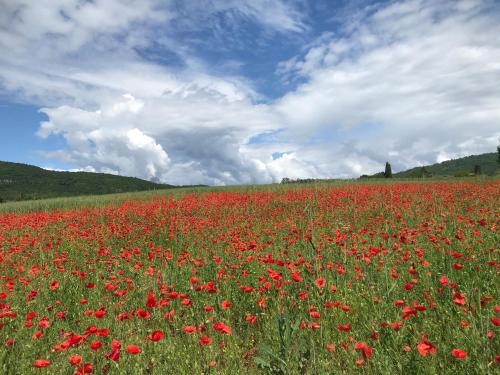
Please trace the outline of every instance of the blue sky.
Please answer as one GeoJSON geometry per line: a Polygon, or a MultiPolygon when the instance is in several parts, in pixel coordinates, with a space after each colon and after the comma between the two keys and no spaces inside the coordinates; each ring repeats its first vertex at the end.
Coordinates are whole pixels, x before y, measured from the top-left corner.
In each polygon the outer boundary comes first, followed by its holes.
{"type": "Polygon", "coordinates": [[[0,117],[2,122],[0,144],[0,160],[5,161],[18,162],[36,165],[43,165],[50,168],[59,169],[63,169],[74,168],[74,166],[62,163],[56,160],[46,160],[41,155],[44,151],[48,151],[65,146],[64,140],[60,137],[51,137],[50,141],[46,142],[35,135],[41,122],[48,120],[48,117],[38,111],[39,107],[33,105],[21,103],[14,100],[7,100],[4,102],[0,102],[0,117]]]}
{"type": "Polygon", "coordinates": [[[500,94],[496,86],[500,79],[500,4],[493,0],[394,0],[390,1],[280,0],[144,0],[48,1],[10,0],[0,15],[0,50],[9,52],[0,55],[0,160],[19,161],[52,168],[110,172],[179,184],[198,183],[225,184],[278,182],[282,177],[354,177],[379,171],[387,160],[398,170],[471,154],[494,151],[500,139],[500,94]]]}

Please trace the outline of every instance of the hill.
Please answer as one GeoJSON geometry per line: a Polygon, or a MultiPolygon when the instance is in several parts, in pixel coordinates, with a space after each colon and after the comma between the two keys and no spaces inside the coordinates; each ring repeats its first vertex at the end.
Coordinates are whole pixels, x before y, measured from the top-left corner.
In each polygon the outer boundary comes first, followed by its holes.
{"type": "Polygon", "coordinates": [[[480,174],[491,175],[498,173],[499,169],[499,164],[497,161],[497,153],[484,153],[486,154],[474,155],[450,160],[422,167],[417,167],[404,171],[392,174],[394,178],[412,178],[438,176],[453,176],[460,177],[469,175],[474,173],[476,165],[480,167],[480,174]]]}
{"type": "Polygon", "coordinates": [[[0,161],[0,201],[8,201],[37,199],[83,195],[94,195],[174,188],[178,186],[154,183],[137,178],[120,176],[102,173],[80,172],[64,172],[47,170],[31,165],[0,161]]]}

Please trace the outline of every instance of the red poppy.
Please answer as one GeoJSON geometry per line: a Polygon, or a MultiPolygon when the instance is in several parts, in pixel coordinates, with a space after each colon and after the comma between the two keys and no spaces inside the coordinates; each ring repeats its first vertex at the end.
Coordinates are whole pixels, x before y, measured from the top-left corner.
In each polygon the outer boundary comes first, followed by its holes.
{"type": "Polygon", "coordinates": [[[223,333],[230,334],[232,333],[232,331],[230,327],[221,322],[216,322],[213,326],[214,329],[218,331],[223,333]]]}
{"type": "Polygon", "coordinates": [[[59,287],[59,282],[54,280],[54,282],[53,280],[50,284],[50,290],[54,290],[53,291],[58,289],[59,287]]]}
{"type": "Polygon", "coordinates": [[[362,351],[362,356],[363,354],[364,359],[368,359],[372,356],[373,350],[373,349],[364,342],[357,342],[354,347],[357,350],[362,351]]]}
{"type": "Polygon", "coordinates": [[[78,355],[72,355],[68,360],[69,363],[74,366],[79,364],[82,360],[82,356],[78,355]]]}
{"type": "Polygon", "coordinates": [[[192,334],[192,333],[196,332],[196,327],[192,326],[193,325],[183,326],[183,331],[188,334],[192,334]]]}
{"type": "Polygon", "coordinates": [[[417,348],[420,354],[424,357],[425,357],[429,354],[434,354],[436,353],[436,349],[434,345],[428,341],[426,340],[424,335],[421,336],[421,341],[417,344],[417,348]]]}
{"type": "Polygon", "coordinates": [[[209,337],[205,335],[201,337],[200,341],[200,345],[204,346],[209,345],[211,344],[213,340],[211,340],[213,339],[209,337]]]}
{"type": "Polygon", "coordinates": [[[94,341],[90,343],[90,346],[93,351],[95,351],[102,347],[102,343],[99,341],[94,341]]]}
{"type": "Polygon", "coordinates": [[[75,371],[75,375],[80,375],[89,374],[93,372],[93,367],[91,363],[85,363],[85,364],[78,367],[76,373],[75,371]]]}
{"type": "Polygon", "coordinates": [[[50,361],[42,359],[38,359],[34,361],[33,366],[39,368],[44,368],[49,366],[50,365],[50,361]]]}
{"type": "Polygon", "coordinates": [[[492,317],[490,320],[492,324],[496,326],[500,326],[500,318],[499,318],[495,316],[496,317],[492,317]]]}
{"type": "Polygon", "coordinates": [[[157,330],[155,331],[154,331],[149,335],[147,337],[148,340],[152,341],[157,342],[163,339],[164,337],[164,333],[161,331],[157,330]]]}
{"type": "Polygon", "coordinates": [[[310,313],[310,317],[313,319],[319,319],[320,317],[320,313],[317,311],[311,311],[310,313]]]}
{"type": "Polygon", "coordinates": [[[315,283],[318,288],[324,288],[326,284],[326,279],[324,278],[319,278],[315,280],[315,283]]]}
{"type": "Polygon", "coordinates": [[[346,332],[351,330],[351,325],[349,324],[343,324],[345,325],[340,325],[336,328],[340,331],[342,331],[346,332]]]}
{"type": "Polygon", "coordinates": [[[128,347],[127,345],[126,352],[129,354],[135,355],[141,353],[141,349],[138,346],[134,345],[129,345],[128,347]]]}
{"type": "Polygon", "coordinates": [[[113,350],[117,350],[121,348],[121,344],[118,340],[114,339],[113,339],[111,343],[111,347],[113,350]]]}
{"type": "Polygon", "coordinates": [[[146,303],[146,307],[151,308],[153,308],[157,306],[157,302],[154,294],[152,289],[150,289],[148,294],[147,296],[146,303]]]}
{"type": "Polygon", "coordinates": [[[468,354],[467,352],[461,349],[453,349],[451,353],[455,358],[462,359],[466,358],[468,354]]]}

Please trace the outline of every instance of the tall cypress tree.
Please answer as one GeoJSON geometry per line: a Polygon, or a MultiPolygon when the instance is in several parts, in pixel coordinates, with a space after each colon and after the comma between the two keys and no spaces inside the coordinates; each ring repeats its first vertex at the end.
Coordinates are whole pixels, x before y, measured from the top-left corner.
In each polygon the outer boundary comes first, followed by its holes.
{"type": "Polygon", "coordinates": [[[389,162],[386,162],[384,174],[385,179],[386,178],[392,178],[392,173],[391,164],[390,166],[389,162]]]}
{"type": "Polygon", "coordinates": [[[482,173],[481,170],[481,166],[479,165],[475,165],[474,168],[474,175],[480,175],[482,173]]]}

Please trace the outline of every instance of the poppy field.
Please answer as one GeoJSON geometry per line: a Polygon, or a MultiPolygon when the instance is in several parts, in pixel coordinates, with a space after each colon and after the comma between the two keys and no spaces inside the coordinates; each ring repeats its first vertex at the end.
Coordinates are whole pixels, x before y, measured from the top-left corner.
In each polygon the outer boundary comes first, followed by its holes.
{"type": "Polygon", "coordinates": [[[449,182],[286,186],[153,196],[145,200],[129,200],[104,206],[37,212],[0,214],[0,374],[102,374],[235,374],[239,373],[298,374],[494,374],[500,370],[500,299],[499,264],[500,180],[456,181],[449,182]]]}

